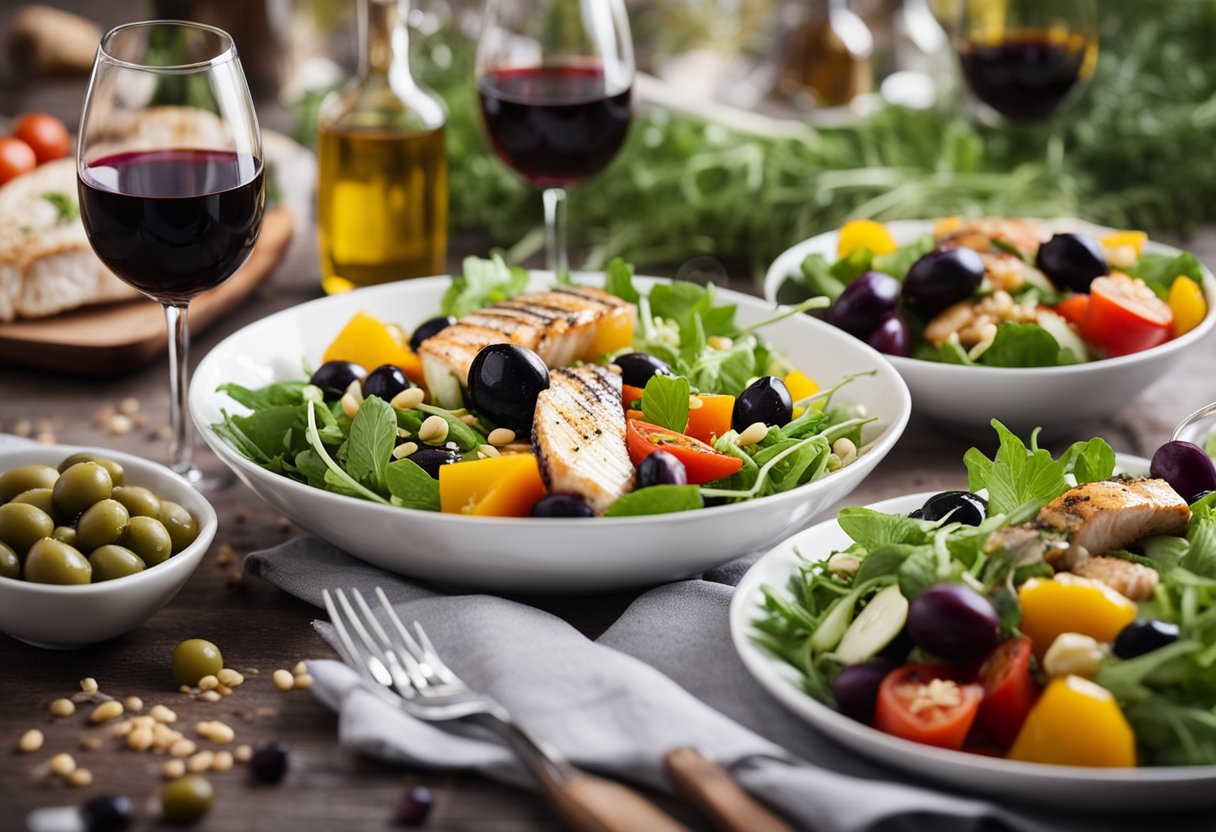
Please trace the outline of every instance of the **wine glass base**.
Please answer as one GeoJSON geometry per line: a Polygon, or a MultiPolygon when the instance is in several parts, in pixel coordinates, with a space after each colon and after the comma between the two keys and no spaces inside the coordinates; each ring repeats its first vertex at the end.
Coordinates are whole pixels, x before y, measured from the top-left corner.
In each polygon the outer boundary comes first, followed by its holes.
{"type": "Polygon", "coordinates": [[[184,478],[198,491],[206,493],[222,490],[233,484],[235,478],[231,471],[225,469],[217,473],[210,473],[191,463],[190,464],[170,466],[173,471],[184,478]]]}

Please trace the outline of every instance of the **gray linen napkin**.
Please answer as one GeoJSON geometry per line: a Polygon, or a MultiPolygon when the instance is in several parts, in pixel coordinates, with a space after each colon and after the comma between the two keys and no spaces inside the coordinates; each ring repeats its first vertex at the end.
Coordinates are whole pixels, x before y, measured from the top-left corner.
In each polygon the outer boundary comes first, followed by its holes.
{"type": "MultiPolygon", "coordinates": [[[[731,646],[727,613],[731,594],[747,563],[736,562],[697,579],[664,585],[642,594],[598,640],[590,640],[562,619],[524,603],[487,595],[449,595],[370,566],[319,540],[299,538],[247,558],[245,569],[318,606],[322,588],[357,587],[366,593],[381,585],[404,620],[422,621],[440,654],[467,683],[494,696],[525,726],[557,748],[579,766],[656,790],[669,790],[660,762],[671,748],[692,745],[706,751],[728,767],[744,787],[802,827],[823,832],[889,832],[894,829],[951,832],[1139,829],[1144,819],[1118,820],[1008,807],[907,782],[909,776],[878,767],[831,742],[783,709],[747,673],[731,646]]],[[[504,781],[527,785],[528,775],[500,745],[470,732],[458,733],[414,720],[363,688],[356,674],[337,661],[310,661],[316,696],[339,713],[341,742],[354,750],[407,764],[440,769],[474,769],[504,781]]],[[[1210,819],[1173,815],[1168,820],[1172,830],[1211,829],[1210,819]]],[[[328,624],[319,623],[321,634],[332,637],[328,624]]]]}

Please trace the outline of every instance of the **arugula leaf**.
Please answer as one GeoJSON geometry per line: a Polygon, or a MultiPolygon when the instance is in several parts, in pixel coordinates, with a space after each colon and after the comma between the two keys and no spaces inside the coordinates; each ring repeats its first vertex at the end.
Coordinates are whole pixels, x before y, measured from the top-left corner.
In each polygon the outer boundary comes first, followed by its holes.
{"type": "Polygon", "coordinates": [[[733,305],[714,306],[714,285],[701,286],[684,281],[674,281],[670,283],[657,284],[650,290],[649,298],[651,315],[676,323],[681,330],[692,325],[692,319],[695,314],[700,314],[706,336],[719,335],[728,335],[734,332],[734,316],[737,308],[733,305]]]}
{"type": "Polygon", "coordinates": [[[913,351],[913,357],[921,360],[936,361],[942,363],[970,366],[974,364],[968,354],[956,340],[947,340],[936,348],[926,342],[918,342],[913,351]]]}
{"type": "Polygon", "coordinates": [[[1005,322],[999,326],[994,340],[978,359],[979,363],[993,367],[1048,367],[1060,365],[1061,347],[1054,337],[1038,324],[1005,322]]]}
{"type": "Polygon", "coordinates": [[[898,582],[901,594],[910,601],[932,586],[941,582],[938,573],[937,557],[931,544],[916,547],[903,561],[898,570],[898,582]]]}
{"type": "Polygon", "coordinates": [[[963,456],[969,475],[969,488],[974,491],[985,488],[989,491],[989,511],[993,514],[1010,514],[1020,508],[1026,509],[1030,504],[1043,505],[1068,490],[1069,485],[1065,478],[1067,460],[1054,460],[1050,453],[1043,449],[1028,449],[1024,442],[994,418],[992,423],[1000,439],[1000,446],[993,460],[989,462],[978,449],[972,448],[963,456]]]}
{"type": "Polygon", "coordinates": [[[390,462],[396,437],[396,419],[392,406],[375,395],[364,400],[352,422],[346,452],[348,473],[361,483],[378,492],[385,492],[385,472],[390,462]]]}
{"type": "Polygon", "coordinates": [[[854,585],[860,585],[872,579],[890,575],[897,575],[901,566],[906,559],[917,551],[921,547],[908,544],[887,544],[872,548],[862,559],[861,563],[853,577],[854,585]]]}
{"type": "Polygon", "coordinates": [[[1145,253],[1136,262],[1121,270],[1128,275],[1142,279],[1160,298],[1166,299],[1176,277],[1187,277],[1202,286],[1204,271],[1202,264],[1193,254],[1183,252],[1176,255],[1153,253],[1145,253]]]}
{"type": "Polygon", "coordinates": [[[898,248],[893,252],[883,255],[874,255],[870,265],[871,269],[891,276],[902,281],[913,264],[920,258],[934,249],[936,244],[932,235],[924,235],[916,240],[898,248]]]}
{"type": "Polygon", "coordinates": [[[634,267],[619,257],[615,257],[607,265],[605,271],[605,290],[619,298],[635,305],[640,302],[640,294],[633,283],[634,267]]]}
{"type": "Polygon", "coordinates": [[[248,415],[228,417],[227,424],[238,431],[244,444],[255,449],[263,458],[255,460],[264,465],[271,462],[280,461],[285,454],[293,454],[307,447],[305,413],[299,405],[277,405],[263,408],[248,415]]]}
{"type": "Polygon", "coordinates": [[[837,522],[850,538],[868,550],[872,551],[881,546],[892,544],[906,544],[921,545],[929,541],[925,522],[900,515],[883,513],[864,507],[846,507],[839,512],[837,522]]]}
{"type": "Polygon", "coordinates": [[[703,504],[699,486],[693,485],[656,485],[636,490],[623,496],[614,502],[604,514],[609,517],[652,515],[694,510],[702,508],[703,504]]]}
{"type": "Polygon", "coordinates": [[[514,297],[525,290],[528,279],[527,271],[518,267],[508,267],[500,254],[494,253],[490,259],[467,257],[463,262],[461,275],[454,276],[441,301],[441,312],[446,315],[460,317],[486,306],[514,297]]]}
{"type": "Polygon", "coordinates": [[[401,507],[430,511],[440,511],[439,483],[408,457],[388,464],[385,473],[385,480],[392,504],[401,507]]]}
{"type": "Polygon", "coordinates": [[[689,417],[689,403],[691,388],[688,379],[681,376],[668,376],[656,373],[647,381],[642,400],[642,409],[645,420],[653,424],[681,433],[686,429],[689,417]]]}
{"type": "Polygon", "coordinates": [[[1072,472],[1078,484],[1108,480],[1113,475],[1116,464],[1116,455],[1110,445],[1101,437],[1095,437],[1085,442],[1078,442],[1065,454],[1066,458],[1075,454],[1072,466],[1072,472]]]}
{"type": "Polygon", "coordinates": [[[279,405],[297,405],[303,402],[302,389],[308,385],[308,381],[288,381],[275,383],[256,389],[250,389],[234,383],[222,384],[216,388],[218,392],[222,392],[249,409],[255,411],[279,405]]]}
{"type": "Polygon", "coordinates": [[[749,380],[756,374],[755,351],[756,340],[754,336],[748,336],[734,342],[730,349],[722,350],[710,348],[703,349],[693,362],[678,361],[675,369],[688,378],[692,386],[700,392],[735,395],[747,386],[749,380]]]}
{"type": "Polygon", "coordinates": [[[1186,535],[1186,539],[1189,545],[1186,553],[1181,560],[1181,567],[1201,577],[1216,579],[1216,518],[1212,517],[1200,518],[1196,516],[1192,520],[1186,535]]]}
{"type": "Polygon", "coordinates": [[[320,488],[326,488],[326,475],[328,471],[328,467],[316,452],[311,449],[307,449],[297,454],[294,463],[295,467],[303,475],[310,486],[320,488]]]}

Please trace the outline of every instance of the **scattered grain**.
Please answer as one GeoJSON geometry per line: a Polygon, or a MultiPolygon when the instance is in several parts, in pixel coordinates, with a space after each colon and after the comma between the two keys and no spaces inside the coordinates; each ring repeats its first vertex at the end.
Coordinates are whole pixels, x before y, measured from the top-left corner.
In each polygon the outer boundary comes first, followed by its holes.
{"type": "Polygon", "coordinates": [[[148,715],[157,722],[164,723],[171,723],[177,721],[177,716],[175,712],[163,705],[157,704],[150,709],[148,715]]]}
{"type": "Polygon", "coordinates": [[[229,668],[222,668],[217,675],[218,681],[223,685],[233,688],[240,686],[244,681],[244,677],[236,670],[229,668]]]}
{"type": "Polygon", "coordinates": [[[149,420],[148,416],[141,412],[142,413],[137,413],[132,416],[132,423],[135,429],[141,430],[148,426],[149,420]]]}
{"type": "Polygon", "coordinates": [[[20,738],[18,746],[21,753],[32,753],[41,749],[44,742],[44,736],[40,730],[34,729],[29,729],[20,738]]]}
{"type": "Polygon", "coordinates": [[[99,749],[102,744],[101,738],[94,735],[85,735],[80,737],[79,742],[79,748],[83,751],[94,751],[99,749]]]}
{"type": "Polygon", "coordinates": [[[307,689],[311,687],[314,681],[312,676],[306,673],[294,678],[294,689],[307,689]]]}
{"type": "Polygon", "coordinates": [[[223,696],[216,690],[208,690],[199,694],[199,699],[211,703],[219,702],[223,696]]]}
{"type": "Polygon", "coordinates": [[[252,745],[247,744],[244,744],[237,746],[233,753],[235,761],[243,763],[248,762],[252,759],[253,753],[252,745]]]}
{"type": "Polygon", "coordinates": [[[201,773],[210,769],[214,760],[214,753],[210,751],[205,750],[197,753],[189,758],[186,762],[186,769],[192,773],[201,773]]]}
{"type": "Polygon", "coordinates": [[[192,694],[197,689],[185,684],[179,685],[179,691],[186,694],[192,694]]]}
{"type": "Polygon", "coordinates": [[[128,712],[138,713],[143,710],[144,704],[141,698],[137,696],[128,696],[123,701],[124,709],[128,712]]]}
{"type": "Polygon", "coordinates": [[[107,421],[105,427],[106,432],[115,436],[129,434],[133,428],[132,420],[129,416],[118,413],[110,417],[107,421]]]}
{"type": "Polygon", "coordinates": [[[446,441],[449,430],[449,425],[445,419],[436,415],[431,415],[424,420],[419,429],[418,434],[419,439],[430,444],[439,445],[446,441]]]}
{"type": "Polygon", "coordinates": [[[204,691],[215,690],[219,684],[218,678],[214,675],[209,674],[200,678],[197,685],[199,689],[204,691]]]}
{"type": "Polygon", "coordinates": [[[53,445],[58,442],[56,434],[50,431],[43,431],[36,434],[34,438],[36,442],[46,445],[53,445]]]}
{"type": "Polygon", "coordinates": [[[120,716],[124,713],[124,709],[123,704],[115,700],[99,704],[92,712],[89,720],[95,724],[103,723],[114,719],[120,716]]]}
{"type": "Polygon", "coordinates": [[[129,735],[135,726],[131,720],[125,720],[111,726],[109,730],[109,735],[115,738],[120,738],[129,735]]]}
{"type": "Polygon", "coordinates": [[[284,669],[278,669],[274,671],[272,678],[277,689],[284,692],[292,690],[295,685],[295,679],[292,673],[284,669]]]}
{"type": "Polygon", "coordinates": [[[77,788],[86,788],[93,784],[93,776],[90,770],[83,768],[77,768],[68,775],[67,779],[70,785],[77,788]]]}
{"type": "Polygon", "coordinates": [[[98,684],[95,678],[91,677],[87,677],[79,681],[81,691],[88,694],[96,693],[99,688],[98,684]]]}
{"type": "Polygon", "coordinates": [[[233,729],[225,723],[218,721],[209,721],[207,722],[201,722],[196,725],[196,732],[201,736],[217,744],[226,744],[232,742],[235,737],[235,733],[233,729]]]}
{"type": "Polygon", "coordinates": [[[220,566],[228,566],[235,562],[235,549],[229,544],[225,543],[220,545],[216,557],[216,564],[220,566]]]}
{"type": "Polygon", "coordinates": [[[407,410],[415,408],[425,399],[425,393],[421,388],[415,387],[411,387],[402,391],[392,398],[390,404],[394,409],[403,410],[407,410]]]}
{"type": "Polygon", "coordinates": [[[61,777],[66,777],[76,769],[77,765],[75,760],[70,754],[64,753],[60,753],[53,756],[50,760],[50,768],[51,772],[61,777]]]}
{"type": "Polygon", "coordinates": [[[308,669],[306,664],[302,659],[293,667],[292,672],[293,676],[300,676],[308,673],[308,669]]]}
{"type": "Polygon", "coordinates": [[[220,751],[215,753],[212,763],[212,770],[218,772],[223,772],[231,770],[234,765],[234,755],[227,751],[220,751]]]}
{"type": "Polygon", "coordinates": [[[103,406],[94,412],[93,417],[94,424],[98,427],[103,427],[109,419],[115,412],[114,408],[107,406],[103,406]]]}
{"type": "Polygon", "coordinates": [[[183,776],[186,772],[186,765],[184,761],[180,759],[171,759],[164,763],[161,770],[163,778],[167,780],[174,780],[183,776]]]}
{"type": "Polygon", "coordinates": [[[119,413],[127,415],[132,415],[140,410],[140,404],[139,400],[133,397],[127,397],[120,401],[117,409],[119,413]]]}
{"type": "Polygon", "coordinates": [[[133,750],[142,752],[147,750],[153,746],[153,730],[146,726],[141,725],[133,728],[127,736],[127,746],[133,750]]]}
{"type": "Polygon", "coordinates": [[[184,737],[175,740],[168,746],[168,752],[172,757],[179,758],[189,757],[197,751],[197,746],[194,741],[184,737]]]}
{"type": "Polygon", "coordinates": [[[17,436],[25,438],[31,436],[33,432],[33,425],[31,421],[27,419],[20,419],[15,424],[13,428],[13,433],[17,436]]]}
{"type": "Polygon", "coordinates": [[[69,699],[65,698],[60,698],[53,701],[50,706],[50,711],[53,716],[58,717],[64,717],[71,716],[76,710],[75,704],[69,699]]]}

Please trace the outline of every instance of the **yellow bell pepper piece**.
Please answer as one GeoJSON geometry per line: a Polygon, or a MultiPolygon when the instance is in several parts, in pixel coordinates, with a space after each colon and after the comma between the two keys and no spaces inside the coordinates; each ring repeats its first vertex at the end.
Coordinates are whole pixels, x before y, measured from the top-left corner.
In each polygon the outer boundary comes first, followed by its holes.
{"type": "Polygon", "coordinates": [[[1040,661],[1057,636],[1065,632],[1081,633],[1101,642],[1112,642],[1121,630],[1136,618],[1137,608],[1135,603],[1112,589],[1095,582],[1031,578],[1024,583],[1018,593],[1022,609],[1021,631],[1032,640],[1035,653],[1040,661]]]}
{"type": "Polygon", "coordinates": [[[631,346],[634,338],[635,313],[631,306],[613,312],[600,323],[585,358],[593,360],[631,346]]]}
{"type": "Polygon", "coordinates": [[[1168,304],[1174,316],[1174,337],[1178,337],[1196,328],[1207,314],[1207,307],[1202,288],[1193,280],[1185,276],[1178,276],[1172,284],[1168,296],[1168,304]]]}
{"type": "Polygon", "coordinates": [[[440,466],[439,485],[442,512],[482,516],[517,517],[529,516],[533,505],[547,493],[535,457],[530,454],[517,454],[440,466]]]}
{"type": "Polygon", "coordinates": [[[1147,242],[1148,236],[1144,231],[1126,230],[1111,234],[1101,239],[1101,244],[1105,250],[1109,251],[1126,247],[1133,250],[1137,259],[1141,255],[1144,244],[1147,242]]]}
{"type": "Polygon", "coordinates": [[[821,389],[817,382],[799,370],[794,370],[787,374],[783,380],[791,396],[792,401],[796,403],[813,395],[821,389]]]}
{"type": "Polygon", "coordinates": [[[1083,678],[1069,675],[1053,679],[1028,715],[1009,753],[1009,758],[1014,760],[1061,765],[1097,767],[1134,767],[1136,762],[1134,733],[1109,691],[1083,678]]]}
{"type": "Polygon", "coordinates": [[[846,257],[858,248],[865,248],[877,255],[888,254],[896,250],[898,246],[884,225],[872,220],[851,220],[840,229],[838,237],[838,257],[846,257]]]}
{"type": "Polygon", "coordinates": [[[324,362],[337,360],[354,362],[368,371],[385,364],[391,364],[400,367],[415,383],[423,384],[423,376],[420,358],[410,350],[404,335],[398,327],[388,325],[363,311],[356,313],[327,348],[322,358],[324,362]]]}
{"type": "Polygon", "coordinates": [[[955,233],[961,229],[963,225],[963,218],[958,215],[954,215],[936,219],[934,223],[933,234],[934,238],[938,240],[955,233]]]}

